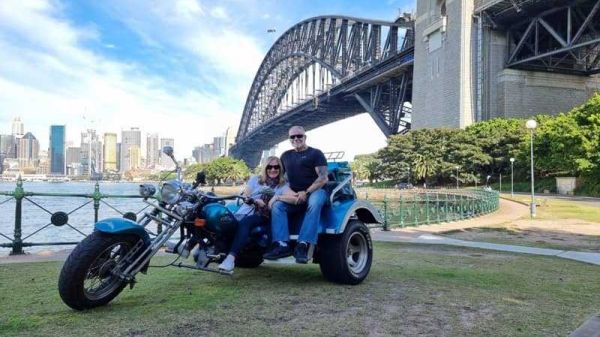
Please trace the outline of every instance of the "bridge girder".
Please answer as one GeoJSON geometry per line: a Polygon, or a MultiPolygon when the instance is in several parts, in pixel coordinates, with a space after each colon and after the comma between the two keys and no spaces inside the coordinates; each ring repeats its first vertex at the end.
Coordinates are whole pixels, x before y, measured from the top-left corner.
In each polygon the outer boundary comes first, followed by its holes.
{"type": "Polygon", "coordinates": [[[509,51],[505,66],[519,69],[554,72],[581,75],[592,75],[600,73],[600,0],[505,0],[501,1],[489,1],[489,7],[482,6],[481,11],[494,28],[506,30],[509,47],[509,51]]]}
{"type": "MultiPolygon", "coordinates": [[[[284,119],[287,126],[294,120],[301,122],[309,129],[323,125],[336,120],[367,111],[386,135],[392,134],[411,127],[406,118],[407,109],[402,109],[404,102],[410,101],[412,78],[412,49],[414,38],[413,21],[399,19],[395,22],[388,22],[337,16],[310,18],[297,24],[285,32],[275,43],[266,55],[256,75],[249,92],[232,152],[238,157],[245,156],[242,152],[254,150],[245,143],[257,140],[257,136],[268,126],[281,125],[284,119]],[[320,112],[317,122],[304,118],[316,111],[320,112]],[[389,66],[402,64],[401,71],[390,71],[389,66]],[[346,114],[338,108],[347,109],[346,114]],[[336,115],[330,119],[326,114],[336,115]],[[367,85],[359,79],[369,81],[367,85]]],[[[265,142],[261,140],[261,145],[268,146],[265,142]]],[[[279,139],[281,135],[270,136],[279,139]]]]}

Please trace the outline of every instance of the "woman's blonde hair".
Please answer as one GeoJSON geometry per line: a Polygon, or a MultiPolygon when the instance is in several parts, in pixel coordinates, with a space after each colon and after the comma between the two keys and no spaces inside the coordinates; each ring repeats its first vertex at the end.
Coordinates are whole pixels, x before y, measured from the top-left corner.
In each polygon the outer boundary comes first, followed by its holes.
{"type": "Polygon", "coordinates": [[[267,165],[269,165],[271,161],[275,160],[280,167],[279,172],[279,182],[278,187],[282,186],[286,183],[285,180],[285,176],[283,170],[283,166],[281,161],[279,157],[275,156],[270,156],[270,158],[269,156],[263,165],[262,164],[261,171],[259,181],[260,184],[264,184],[266,182],[267,178],[267,168],[266,170],[267,165]]]}

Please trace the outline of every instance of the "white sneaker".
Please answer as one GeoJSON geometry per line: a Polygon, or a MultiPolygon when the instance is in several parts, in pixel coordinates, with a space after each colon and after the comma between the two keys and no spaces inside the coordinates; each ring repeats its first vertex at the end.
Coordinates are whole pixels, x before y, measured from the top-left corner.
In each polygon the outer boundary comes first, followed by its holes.
{"type": "Polygon", "coordinates": [[[218,267],[221,270],[229,272],[234,270],[235,264],[235,258],[234,256],[229,254],[225,259],[218,267]]]}

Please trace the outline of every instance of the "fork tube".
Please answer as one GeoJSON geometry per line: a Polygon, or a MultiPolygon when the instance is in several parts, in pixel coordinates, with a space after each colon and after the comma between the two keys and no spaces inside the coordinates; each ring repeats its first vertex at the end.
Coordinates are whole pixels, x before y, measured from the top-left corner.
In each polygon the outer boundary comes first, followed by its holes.
{"type": "Polygon", "coordinates": [[[176,221],[173,225],[169,226],[168,230],[163,232],[156,237],[148,248],[125,269],[122,274],[128,276],[137,274],[143,267],[156,253],[162,246],[174,233],[179,227],[181,223],[180,221],[176,221]]]}

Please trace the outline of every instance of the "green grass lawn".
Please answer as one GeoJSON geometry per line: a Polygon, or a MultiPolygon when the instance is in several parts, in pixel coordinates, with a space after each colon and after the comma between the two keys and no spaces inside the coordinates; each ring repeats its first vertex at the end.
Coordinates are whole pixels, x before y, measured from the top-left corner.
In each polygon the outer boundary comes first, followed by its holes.
{"type": "MultiPolygon", "coordinates": [[[[148,275],[139,277],[139,282],[133,290],[127,289],[108,306],[85,312],[72,311],[61,302],[56,285],[61,262],[0,265],[0,336],[285,336],[386,336],[390,335],[461,336],[564,336],[578,327],[587,318],[600,310],[599,267],[562,259],[448,247],[385,243],[376,243],[373,269],[364,283],[357,286],[334,285],[323,280],[317,265],[267,264],[252,270],[237,270],[233,278],[190,270],[171,268],[153,268],[148,275]]],[[[159,257],[155,263],[165,263],[168,257],[159,257]]]]}

